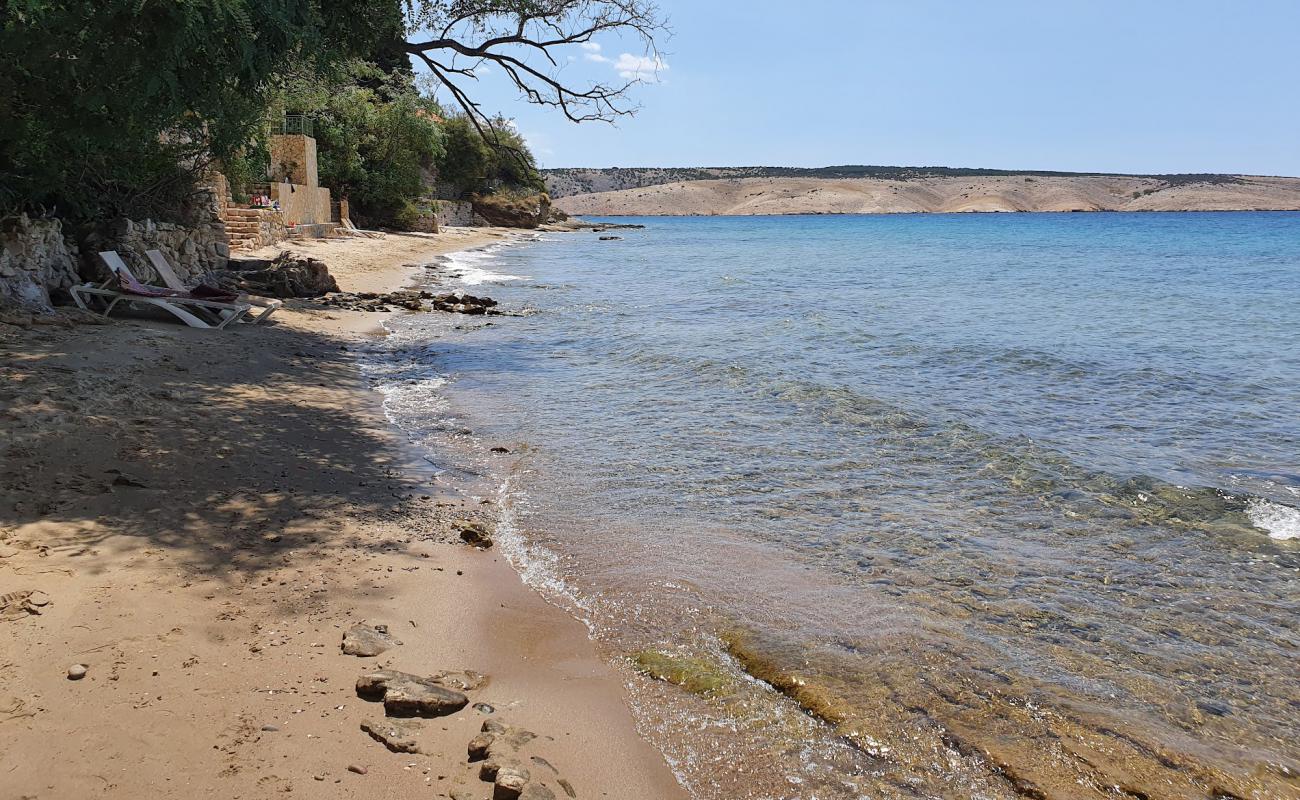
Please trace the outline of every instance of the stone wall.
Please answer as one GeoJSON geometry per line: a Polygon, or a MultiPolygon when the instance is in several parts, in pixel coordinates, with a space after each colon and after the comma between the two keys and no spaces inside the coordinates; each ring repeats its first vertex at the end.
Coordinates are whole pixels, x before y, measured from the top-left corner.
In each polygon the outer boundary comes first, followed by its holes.
{"type": "Polygon", "coordinates": [[[79,282],[77,251],[76,244],[65,237],[61,221],[57,219],[30,220],[26,215],[0,221],[0,305],[16,305],[35,312],[51,311],[50,292],[65,289],[79,282]]]}
{"type": "Polygon", "coordinates": [[[196,283],[204,273],[226,267],[230,251],[225,226],[218,221],[188,227],[170,223],[156,223],[150,220],[139,222],[121,218],[110,225],[86,232],[81,241],[82,265],[81,274],[88,279],[101,280],[108,274],[97,253],[114,249],[126,262],[138,279],[146,283],[155,283],[159,280],[145,254],[146,250],[157,249],[164,254],[181,280],[189,284],[196,283]]]}
{"type": "Polygon", "coordinates": [[[270,195],[273,200],[278,201],[286,225],[311,225],[331,222],[332,211],[330,191],[325,188],[282,182],[277,182],[270,185],[270,195]]]}
{"type": "Polygon", "coordinates": [[[224,188],[218,183],[200,190],[186,207],[190,225],[123,219],[72,229],[56,218],[35,220],[22,216],[0,220],[0,302],[23,305],[34,311],[49,310],[52,292],[56,297],[70,286],[85,281],[102,282],[109,274],[98,253],[109,249],[119,253],[139,279],[147,283],[160,282],[144,252],[156,248],[165,255],[182,281],[193,284],[209,271],[225,268],[229,255],[229,241],[222,218],[224,188]]]}
{"type": "Polygon", "coordinates": [[[456,227],[485,226],[487,222],[474,213],[473,206],[470,202],[462,201],[437,200],[436,220],[439,227],[456,226],[456,227]]]}
{"type": "Polygon", "coordinates": [[[318,179],[317,152],[316,142],[313,137],[299,134],[278,134],[271,137],[270,147],[271,167],[271,176],[273,181],[300,185],[315,188],[319,186],[318,179]]]}

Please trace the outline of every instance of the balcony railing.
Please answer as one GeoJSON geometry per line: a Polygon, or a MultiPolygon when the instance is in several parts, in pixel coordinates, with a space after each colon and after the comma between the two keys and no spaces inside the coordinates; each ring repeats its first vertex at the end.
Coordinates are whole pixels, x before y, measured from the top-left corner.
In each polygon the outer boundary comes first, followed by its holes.
{"type": "Polygon", "coordinates": [[[293,114],[286,114],[282,123],[281,130],[281,134],[298,134],[308,136],[314,136],[313,122],[311,118],[305,115],[293,114]]]}

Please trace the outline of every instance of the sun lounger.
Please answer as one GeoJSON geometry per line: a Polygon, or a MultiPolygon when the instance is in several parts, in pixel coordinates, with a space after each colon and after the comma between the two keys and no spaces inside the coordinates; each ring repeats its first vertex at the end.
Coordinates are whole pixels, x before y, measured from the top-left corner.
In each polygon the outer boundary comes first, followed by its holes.
{"type": "Polygon", "coordinates": [[[75,302],[81,308],[92,312],[97,301],[107,303],[102,313],[106,318],[118,304],[124,301],[129,304],[154,306],[170,313],[192,327],[224,329],[231,324],[240,321],[250,310],[250,304],[241,302],[229,302],[198,297],[187,291],[146,285],[139,282],[116,252],[104,251],[99,254],[110,271],[110,278],[98,286],[91,283],[74,286],[69,290],[75,302]]]}
{"type": "MultiPolygon", "coordinates": [[[[191,291],[179,278],[162,252],[156,249],[146,251],[146,255],[165,286],[171,289],[187,292],[191,291]]],[[[261,323],[283,305],[283,301],[244,294],[239,296],[238,302],[245,303],[264,309],[262,312],[252,317],[250,321],[254,323],[261,323]]]]}

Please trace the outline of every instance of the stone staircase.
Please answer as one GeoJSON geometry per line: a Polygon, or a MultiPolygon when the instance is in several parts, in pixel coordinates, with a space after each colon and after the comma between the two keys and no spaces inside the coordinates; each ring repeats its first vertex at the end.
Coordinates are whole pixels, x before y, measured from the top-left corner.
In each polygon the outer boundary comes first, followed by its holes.
{"type": "Polygon", "coordinates": [[[232,204],[225,209],[225,224],[230,244],[231,250],[245,250],[256,249],[264,244],[263,218],[275,212],[271,210],[236,206],[232,204]]]}

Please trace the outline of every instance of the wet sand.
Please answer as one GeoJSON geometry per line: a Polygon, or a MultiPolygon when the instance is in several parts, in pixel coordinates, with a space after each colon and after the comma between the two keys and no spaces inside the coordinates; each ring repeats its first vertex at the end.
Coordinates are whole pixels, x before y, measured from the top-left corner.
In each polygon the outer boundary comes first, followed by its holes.
{"type": "MultiPolygon", "coordinates": [[[[0,624],[0,795],[7,797],[269,797],[292,791],[312,797],[491,797],[493,789],[466,758],[466,745],[488,718],[538,733],[517,755],[535,784],[557,796],[598,797],[675,798],[684,796],[659,753],[638,736],[625,702],[623,679],[597,657],[584,627],[528,590],[498,552],[471,549],[458,540],[459,521],[492,522],[492,508],[433,480],[389,426],[350,352],[372,338],[383,315],[309,310],[289,302],[270,325],[218,332],[189,329],[162,320],[121,318],[105,325],[0,326],[0,595],[36,593],[7,606],[0,624]],[[473,670],[490,676],[486,686],[467,692],[471,706],[451,715],[420,721],[417,754],[391,752],[360,729],[363,722],[384,720],[383,706],[357,697],[355,678],[378,665],[423,675],[445,670],[473,670]],[[401,644],[373,659],[340,653],[342,631],[362,620],[386,625],[401,644]],[[84,679],[68,679],[74,663],[88,667],[84,679]]],[[[326,260],[345,291],[375,291],[403,286],[420,259],[511,235],[491,230],[313,242],[288,248],[326,260]]]]}

